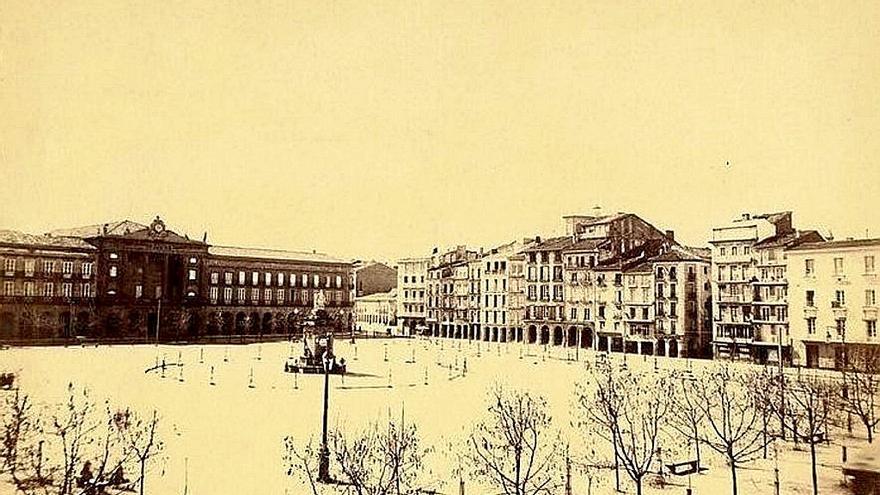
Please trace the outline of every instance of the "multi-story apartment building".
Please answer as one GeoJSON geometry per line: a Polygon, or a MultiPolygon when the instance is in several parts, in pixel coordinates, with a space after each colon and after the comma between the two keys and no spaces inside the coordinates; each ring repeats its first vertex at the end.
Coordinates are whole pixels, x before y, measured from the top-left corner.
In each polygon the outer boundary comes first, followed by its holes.
{"type": "Polygon", "coordinates": [[[523,276],[524,258],[520,252],[529,242],[527,238],[525,242],[515,241],[493,248],[479,260],[483,276],[480,281],[481,297],[479,304],[479,321],[482,339],[502,342],[522,340],[523,276]]]}
{"type": "Polygon", "coordinates": [[[573,242],[570,235],[543,240],[537,237],[535,243],[524,249],[526,274],[526,303],[523,321],[527,327],[526,340],[531,343],[549,344],[551,328],[555,328],[561,336],[561,326],[565,323],[564,309],[563,250],[573,242]]]}
{"type": "Polygon", "coordinates": [[[786,212],[752,215],[746,214],[727,225],[714,228],[712,235],[712,277],[714,326],[713,335],[713,348],[715,357],[750,360],[757,362],[778,362],[781,351],[783,361],[790,353],[790,345],[785,336],[788,322],[787,287],[784,253],[785,247],[822,238],[816,231],[797,232],[792,225],[792,212],[786,212]]]}
{"type": "Polygon", "coordinates": [[[660,293],[652,293],[654,270],[652,258],[676,246],[670,232],[659,238],[648,239],[635,247],[597,262],[586,277],[587,283],[591,285],[594,305],[592,325],[596,335],[596,348],[604,351],[646,354],[657,353],[658,329],[662,322],[654,321],[665,316],[659,303],[655,314],[655,300],[659,299],[660,293]]]}
{"type": "Polygon", "coordinates": [[[463,330],[459,338],[470,339],[477,339],[480,337],[481,293],[481,278],[483,274],[481,260],[483,254],[481,248],[477,256],[470,260],[468,264],[467,303],[467,310],[466,314],[467,328],[463,330]]]}
{"type": "Polygon", "coordinates": [[[793,360],[795,364],[817,368],[841,368],[847,361],[847,355],[857,348],[874,347],[880,345],[877,335],[877,294],[880,289],[876,262],[880,257],[880,239],[849,240],[806,243],[787,249],[790,313],[790,327],[793,344],[793,360]]]}
{"type": "Polygon", "coordinates": [[[532,342],[607,348],[620,351],[623,347],[622,302],[610,285],[612,281],[622,281],[623,259],[616,259],[650,241],[662,241],[667,239],[665,234],[636,215],[629,213],[618,213],[613,215],[599,216],[574,215],[564,217],[566,235],[535,243],[524,251],[526,258],[526,309],[524,320],[527,327],[526,340],[532,342]]]}
{"type": "MultiPolygon", "coordinates": [[[[712,312],[710,270],[711,264],[709,250],[671,246],[663,253],[651,258],[649,262],[653,276],[649,279],[642,279],[637,291],[629,291],[627,300],[637,299],[643,304],[646,294],[650,296],[653,292],[644,290],[647,284],[653,283],[655,289],[653,293],[654,325],[653,342],[656,354],[665,356],[706,357],[711,356],[712,327],[711,310],[712,312]]],[[[644,312],[644,306],[639,310],[644,312]]]]}
{"type": "MultiPolygon", "coordinates": [[[[525,263],[526,257],[519,249],[509,255],[507,261],[507,277],[508,281],[506,317],[509,327],[512,331],[512,338],[508,338],[509,341],[523,342],[524,338],[524,321],[526,297],[525,270],[525,263]]],[[[521,250],[526,248],[535,240],[531,239],[524,239],[521,250]]]]}
{"type": "Polygon", "coordinates": [[[98,257],[94,246],[80,239],[43,235],[32,235],[11,231],[0,231],[0,266],[4,270],[0,274],[0,340],[51,338],[85,333],[91,325],[91,316],[94,310],[96,264],[98,257]]]}
{"type": "Polygon", "coordinates": [[[169,230],[158,216],[149,226],[127,221],[54,231],[43,236],[5,235],[0,252],[3,267],[12,268],[2,273],[3,290],[10,292],[0,302],[0,339],[65,338],[75,337],[167,339],[192,338],[214,334],[286,333],[295,330],[298,320],[316,306],[322,307],[342,325],[350,322],[351,303],[348,295],[351,264],[317,253],[213,246],[169,230]],[[43,275],[37,289],[37,262],[43,275]],[[33,324],[35,313],[40,325],[33,324]]]}
{"type": "Polygon", "coordinates": [[[357,332],[373,335],[390,335],[397,326],[397,290],[393,289],[384,293],[376,293],[356,298],[354,304],[355,324],[357,332]]]}
{"type": "Polygon", "coordinates": [[[397,272],[398,276],[397,285],[397,312],[398,334],[410,336],[422,333],[426,328],[426,300],[428,267],[430,263],[430,258],[407,258],[399,260],[397,272]]]}
{"type": "Polygon", "coordinates": [[[751,284],[753,302],[752,306],[753,346],[752,359],[760,363],[778,363],[788,364],[792,363],[791,348],[792,343],[789,326],[789,317],[787,263],[787,254],[786,250],[808,242],[820,242],[825,239],[816,231],[801,231],[793,230],[788,232],[756,242],[753,247],[753,253],[757,262],[751,284]]]}
{"type": "Polygon", "coordinates": [[[432,255],[428,270],[427,301],[426,306],[428,331],[430,335],[454,338],[476,338],[475,330],[471,325],[469,312],[471,308],[470,297],[470,262],[478,257],[478,253],[463,246],[459,246],[453,250],[440,254],[436,248],[432,255]]]}

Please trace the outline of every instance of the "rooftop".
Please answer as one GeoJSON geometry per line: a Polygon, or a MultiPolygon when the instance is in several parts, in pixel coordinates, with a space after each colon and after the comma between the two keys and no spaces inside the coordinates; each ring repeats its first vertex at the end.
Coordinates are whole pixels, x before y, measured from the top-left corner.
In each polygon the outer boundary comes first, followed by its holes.
{"type": "Polygon", "coordinates": [[[107,223],[90,225],[78,227],[52,230],[47,235],[59,237],[74,237],[83,238],[103,235],[105,226],[107,227],[106,235],[123,235],[148,228],[148,226],[128,220],[122,220],[118,221],[112,221],[107,223]]]}
{"type": "Polygon", "coordinates": [[[871,238],[869,239],[850,239],[834,241],[812,242],[806,243],[790,248],[790,251],[813,250],[819,250],[845,248],[864,247],[880,247],[880,238],[871,238]]]}
{"type": "Polygon", "coordinates": [[[79,238],[73,237],[58,237],[50,235],[34,235],[12,230],[0,230],[0,243],[7,244],[15,244],[39,247],[62,248],[76,248],[93,250],[95,247],[79,238]]]}
{"type": "Polygon", "coordinates": [[[570,248],[573,243],[571,236],[562,236],[539,240],[525,249],[524,252],[552,251],[570,248]]]}
{"type": "Polygon", "coordinates": [[[340,259],[334,258],[324,253],[296,251],[261,248],[254,248],[212,245],[207,248],[210,255],[254,259],[295,261],[312,262],[335,263],[344,264],[350,262],[340,259]]]}
{"type": "Polygon", "coordinates": [[[824,239],[818,231],[811,230],[805,231],[796,231],[779,234],[755,243],[754,248],[761,248],[789,246],[790,247],[808,242],[823,242],[824,239]]]}
{"type": "Polygon", "coordinates": [[[692,248],[677,246],[672,246],[669,250],[650,259],[651,262],[669,262],[692,261],[697,261],[706,262],[710,261],[710,255],[706,252],[710,250],[699,248],[692,248]]]}

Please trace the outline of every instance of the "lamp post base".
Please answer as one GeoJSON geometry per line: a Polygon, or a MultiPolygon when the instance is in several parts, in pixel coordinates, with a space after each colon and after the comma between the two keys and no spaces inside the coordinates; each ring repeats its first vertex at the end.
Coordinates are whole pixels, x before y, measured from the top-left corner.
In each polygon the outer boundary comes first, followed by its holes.
{"type": "Polygon", "coordinates": [[[321,445],[319,452],[319,459],[318,474],[317,481],[321,483],[332,483],[333,481],[329,473],[329,450],[326,445],[321,445]]]}

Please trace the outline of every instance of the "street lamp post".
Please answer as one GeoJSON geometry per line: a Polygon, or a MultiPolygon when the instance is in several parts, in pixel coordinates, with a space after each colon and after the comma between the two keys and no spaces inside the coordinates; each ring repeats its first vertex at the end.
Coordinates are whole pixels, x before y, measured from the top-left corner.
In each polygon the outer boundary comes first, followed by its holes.
{"type": "Polygon", "coordinates": [[[319,462],[318,481],[322,483],[328,483],[332,482],[329,472],[329,458],[328,435],[328,418],[329,396],[329,373],[330,361],[325,354],[323,361],[324,375],[323,406],[322,423],[322,439],[319,454],[319,462]]]}

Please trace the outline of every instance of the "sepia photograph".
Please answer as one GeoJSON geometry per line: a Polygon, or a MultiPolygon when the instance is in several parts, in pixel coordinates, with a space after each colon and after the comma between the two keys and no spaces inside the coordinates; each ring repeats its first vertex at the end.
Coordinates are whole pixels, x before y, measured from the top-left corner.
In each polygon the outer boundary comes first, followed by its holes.
{"type": "Polygon", "coordinates": [[[489,0],[0,0],[0,495],[880,495],[880,339],[877,335],[880,246],[880,1],[552,0],[541,2],[489,0]]]}

